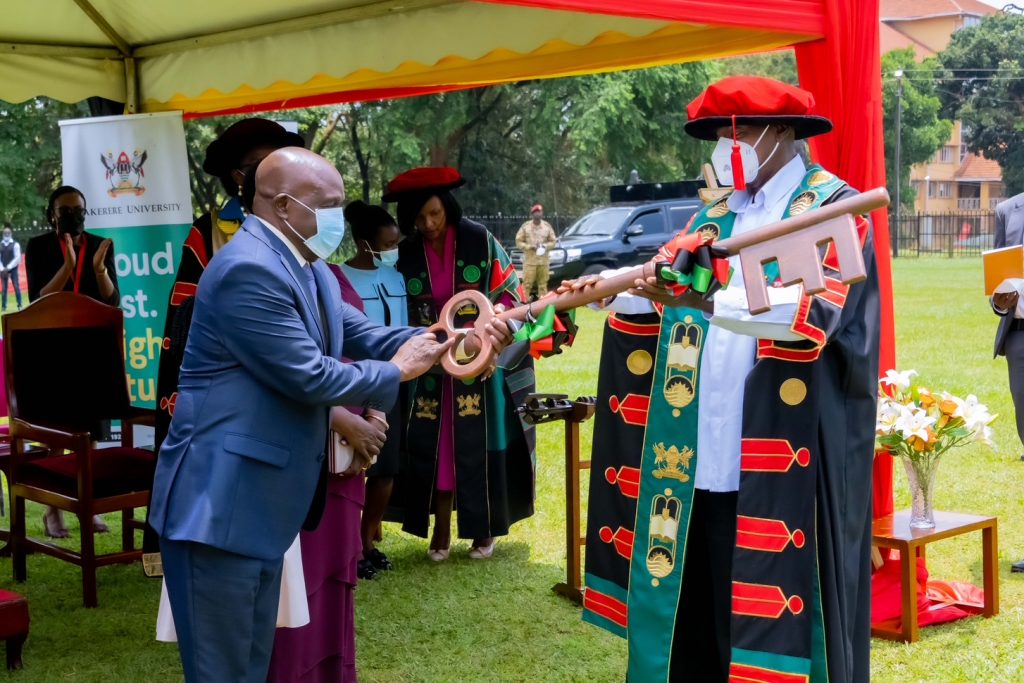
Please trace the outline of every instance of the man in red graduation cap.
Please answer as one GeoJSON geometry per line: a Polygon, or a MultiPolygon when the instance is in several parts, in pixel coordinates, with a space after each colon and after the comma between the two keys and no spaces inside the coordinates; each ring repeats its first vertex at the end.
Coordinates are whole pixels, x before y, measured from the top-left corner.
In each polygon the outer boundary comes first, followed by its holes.
{"type": "MultiPolygon", "coordinates": [[[[772,311],[753,317],[747,310],[740,269],[713,298],[713,312],[697,298],[646,285],[641,292],[662,315],[641,464],[626,605],[620,607],[629,640],[629,680],[635,683],[666,681],[860,682],[869,680],[871,491],[879,330],[879,297],[870,225],[859,219],[868,280],[848,287],[840,283],[832,253],[822,252],[829,288],[810,297],[799,287],[771,287],[772,311]]],[[[731,77],[710,86],[688,106],[687,134],[717,143],[711,158],[720,183],[735,189],[697,214],[688,230],[718,241],[854,194],[846,183],[818,165],[804,165],[799,140],[831,131],[831,122],[815,114],[812,94],[767,78],[731,77]]],[[[777,266],[765,266],[767,282],[777,286],[777,266]]],[[[603,604],[621,603],[622,595],[600,596],[603,604]]],[[[672,242],[663,249],[663,257],[673,256],[672,242]]]]}

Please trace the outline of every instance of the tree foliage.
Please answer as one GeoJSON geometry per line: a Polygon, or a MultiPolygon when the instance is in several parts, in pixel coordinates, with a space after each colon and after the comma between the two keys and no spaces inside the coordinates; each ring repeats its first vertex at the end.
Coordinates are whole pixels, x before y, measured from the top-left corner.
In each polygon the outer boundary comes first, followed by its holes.
{"type": "MultiPolygon", "coordinates": [[[[689,64],[574,78],[539,80],[397,100],[362,103],[269,114],[270,118],[295,120],[308,146],[332,160],[344,174],[349,196],[378,202],[388,179],[412,166],[448,164],[459,168],[469,181],[458,195],[469,212],[480,214],[523,213],[538,200],[551,210],[574,215],[607,200],[607,185],[624,183],[635,168],[644,180],[667,180],[697,176],[703,148],[682,133],[686,104],[717,74],[713,65],[689,64]]],[[[217,182],[199,172],[204,147],[235,119],[199,119],[187,123],[194,196],[198,208],[223,199],[217,182]]]]}
{"type": "Polygon", "coordinates": [[[897,140],[900,145],[900,164],[899,175],[901,205],[912,208],[916,196],[909,179],[911,166],[927,161],[949,138],[952,131],[952,122],[941,117],[941,102],[933,74],[938,65],[934,57],[917,64],[913,48],[890,51],[882,57],[884,136],[887,184],[890,195],[895,199],[897,176],[895,166],[897,140]],[[899,125],[897,127],[897,103],[899,99],[902,109],[899,125]],[[894,74],[900,70],[904,73],[899,80],[894,74]],[[903,93],[897,99],[897,92],[901,87],[903,93]]]}
{"type": "Polygon", "coordinates": [[[722,60],[718,65],[722,76],[747,75],[766,76],[793,85],[799,85],[799,81],[795,53],[792,49],[786,49],[766,53],[747,55],[722,60]]]}
{"type": "Polygon", "coordinates": [[[61,151],[58,121],[88,115],[88,109],[84,103],[72,105],[46,99],[36,99],[17,104],[0,103],[0,214],[0,220],[11,222],[19,239],[25,239],[40,230],[39,226],[45,225],[45,202],[50,192],[61,183],[61,151]]]}
{"type": "Polygon", "coordinates": [[[944,71],[939,80],[940,95],[945,115],[963,120],[965,141],[969,150],[1001,163],[1008,196],[1024,191],[1024,46],[1024,16],[1001,13],[984,18],[979,25],[957,32],[948,47],[938,56],[944,71]]]}
{"type": "MultiPolygon", "coordinates": [[[[571,78],[535,80],[422,97],[268,113],[267,118],[295,122],[308,147],[330,159],[343,172],[349,196],[377,202],[388,179],[412,166],[446,164],[458,167],[470,182],[458,194],[467,211],[478,214],[523,214],[538,200],[550,211],[573,216],[608,200],[608,185],[625,183],[634,169],[645,182],[696,177],[710,147],[684,135],[685,105],[723,71],[716,63],[695,63],[571,78]]],[[[88,107],[40,99],[17,105],[0,104],[0,118],[5,134],[0,143],[0,215],[23,226],[40,217],[46,195],[59,183],[60,165],[59,119],[88,116],[88,107]]],[[[193,203],[197,214],[227,199],[219,181],[201,171],[207,145],[241,116],[186,120],[186,142],[193,203]]]]}

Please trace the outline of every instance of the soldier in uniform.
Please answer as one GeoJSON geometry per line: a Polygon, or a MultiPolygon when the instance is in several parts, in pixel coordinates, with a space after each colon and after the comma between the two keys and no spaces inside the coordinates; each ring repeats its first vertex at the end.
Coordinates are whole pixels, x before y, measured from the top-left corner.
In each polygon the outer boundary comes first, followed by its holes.
{"type": "Polygon", "coordinates": [[[555,232],[550,224],[543,219],[543,206],[538,203],[531,208],[531,219],[521,225],[516,236],[516,246],[522,251],[524,276],[523,283],[526,296],[533,301],[547,293],[550,267],[550,251],[557,243],[555,232]]]}

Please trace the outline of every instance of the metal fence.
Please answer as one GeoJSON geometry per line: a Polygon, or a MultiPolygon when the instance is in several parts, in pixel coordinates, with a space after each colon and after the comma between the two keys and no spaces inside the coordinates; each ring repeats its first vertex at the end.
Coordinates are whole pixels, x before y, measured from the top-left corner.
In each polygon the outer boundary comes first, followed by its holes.
{"type": "MultiPolygon", "coordinates": [[[[532,218],[528,215],[502,215],[474,215],[465,217],[482,224],[492,233],[503,247],[508,250],[514,247],[516,233],[522,224],[532,218]]],[[[544,217],[553,227],[557,235],[561,235],[563,231],[572,225],[579,217],[555,214],[551,214],[544,217]]]]}
{"type": "MultiPolygon", "coordinates": [[[[993,248],[995,225],[995,211],[958,211],[945,213],[904,213],[899,216],[898,224],[894,212],[889,215],[892,250],[893,257],[916,257],[924,255],[934,255],[951,257],[980,255],[982,251],[993,248]]],[[[514,247],[515,235],[521,225],[531,218],[527,215],[502,215],[475,215],[466,217],[484,225],[507,250],[514,247]]],[[[576,221],[579,216],[551,214],[544,217],[559,235],[576,221]]]]}
{"type": "Polygon", "coordinates": [[[961,211],[957,212],[921,214],[901,214],[898,221],[893,213],[889,215],[893,257],[913,257],[925,255],[955,256],[979,256],[983,250],[993,249],[995,226],[995,213],[991,211],[961,211]]]}

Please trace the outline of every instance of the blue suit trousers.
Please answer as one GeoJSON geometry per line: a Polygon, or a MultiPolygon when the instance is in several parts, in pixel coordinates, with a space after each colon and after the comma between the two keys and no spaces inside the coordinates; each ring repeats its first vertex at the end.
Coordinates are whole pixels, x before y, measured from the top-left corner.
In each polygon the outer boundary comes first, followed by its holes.
{"type": "Polygon", "coordinates": [[[205,544],[161,539],[161,551],[168,594],[177,633],[185,680],[189,683],[264,683],[269,669],[277,617],[283,559],[261,560],[221,550],[205,544]]]}

